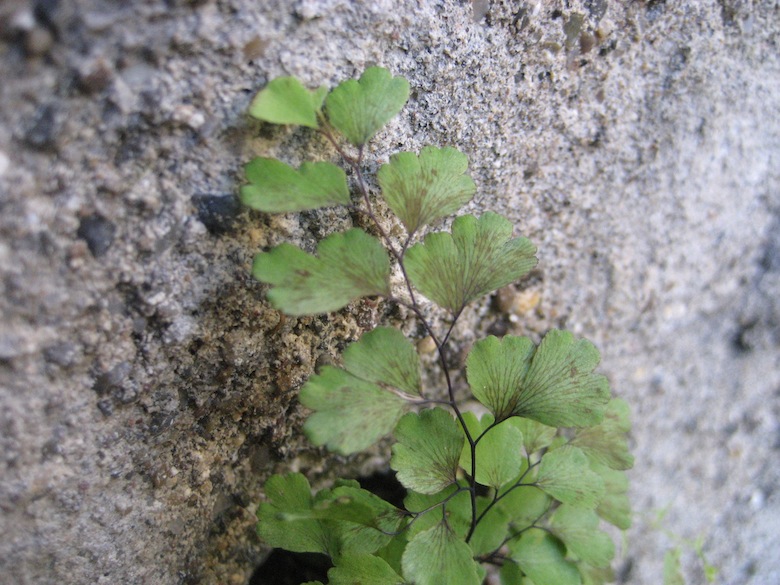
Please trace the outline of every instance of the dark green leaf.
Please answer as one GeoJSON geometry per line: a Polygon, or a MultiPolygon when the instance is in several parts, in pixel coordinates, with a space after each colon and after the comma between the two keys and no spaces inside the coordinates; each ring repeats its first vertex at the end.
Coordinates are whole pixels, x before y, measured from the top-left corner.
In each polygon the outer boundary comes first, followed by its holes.
{"type": "Polygon", "coordinates": [[[419,355],[413,345],[399,330],[389,327],[379,327],[363,335],[358,343],[350,345],[344,353],[345,368],[355,376],[374,383],[392,387],[412,395],[419,396],[421,390],[420,367],[419,355]]]}
{"type": "Polygon", "coordinates": [[[627,470],[633,466],[634,459],[629,450],[626,433],[630,430],[629,409],[628,405],[624,400],[614,399],[608,403],[603,421],[594,427],[579,430],[571,444],[583,450],[588,457],[597,462],[618,470],[627,470]]]}
{"type": "Polygon", "coordinates": [[[258,119],[277,124],[291,124],[307,126],[313,128],[318,128],[317,113],[320,111],[327,89],[322,87],[314,91],[309,91],[295,77],[281,77],[273,80],[254,97],[249,109],[249,114],[258,119]]]}
{"type": "Polygon", "coordinates": [[[345,554],[336,560],[335,566],[328,571],[329,585],[402,585],[406,582],[381,558],[368,554],[345,554]]]}
{"type": "Polygon", "coordinates": [[[590,469],[588,460],[582,451],[574,447],[565,446],[553,451],[548,451],[543,457],[540,464],[536,484],[554,498],[564,503],[586,508],[595,509],[603,498],[605,494],[604,482],[601,477],[590,469]]]}
{"type": "Polygon", "coordinates": [[[563,504],[556,509],[550,520],[550,528],[553,533],[564,542],[568,550],[585,563],[597,568],[603,568],[608,567],[615,554],[615,547],[609,535],[599,530],[599,519],[595,511],[563,504]]]}
{"type": "Polygon", "coordinates": [[[435,526],[416,535],[409,543],[402,559],[404,577],[417,585],[477,585],[481,583],[476,563],[472,557],[472,549],[450,529],[446,522],[440,522],[435,526]]]}
{"type": "Polygon", "coordinates": [[[240,198],[242,203],[254,209],[269,213],[294,212],[338,205],[346,205],[350,203],[350,195],[345,172],[339,167],[328,162],[303,163],[298,170],[274,158],[255,158],[245,166],[246,179],[250,182],[240,188],[240,198]]]}
{"type": "Polygon", "coordinates": [[[419,157],[410,152],[403,152],[391,156],[390,162],[380,168],[377,177],[382,190],[382,194],[389,207],[401,220],[409,234],[415,233],[419,228],[455,212],[472,198],[476,190],[473,180],[465,174],[468,164],[467,157],[452,147],[440,148],[428,146],[421,151],[419,157]]]}
{"type": "Polygon", "coordinates": [[[388,295],[390,267],[387,253],[379,241],[359,229],[351,229],[344,233],[334,234],[321,241],[317,249],[318,258],[292,245],[283,244],[266,253],[257,254],[253,267],[253,275],[260,281],[273,285],[267,296],[276,308],[291,315],[319,314],[339,309],[353,300],[363,296],[388,295]]]}
{"type": "Polygon", "coordinates": [[[301,390],[299,400],[305,406],[315,411],[306,422],[304,428],[310,440],[317,445],[327,445],[328,449],[345,454],[350,454],[366,449],[391,431],[402,415],[407,403],[396,394],[384,390],[372,383],[362,380],[339,368],[325,366],[318,375],[312,376],[301,390]]]}
{"type": "Polygon", "coordinates": [[[439,408],[423,410],[419,413],[409,413],[400,420],[395,430],[395,436],[398,442],[392,447],[393,455],[390,464],[393,469],[397,471],[397,478],[405,487],[423,494],[434,494],[455,483],[459,459],[463,442],[463,434],[459,425],[447,411],[439,408]]]}
{"type": "Polygon", "coordinates": [[[422,243],[417,244],[408,250],[405,265],[411,281],[420,292],[440,306],[457,315],[466,304],[490,292],[517,280],[526,274],[536,265],[535,248],[526,238],[510,239],[512,235],[512,225],[508,220],[496,214],[488,212],[477,218],[470,215],[460,216],[453,222],[451,234],[445,232],[428,234],[422,243]]]}
{"type": "Polygon", "coordinates": [[[550,426],[588,426],[598,423],[603,415],[604,407],[609,399],[609,388],[606,377],[592,373],[599,361],[598,351],[586,340],[576,341],[570,333],[552,329],[536,349],[528,338],[506,336],[501,340],[491,336],[475,344],[467,360],[467,375],[473,394],[495,414],[497,421],[513,415],[533,419],[550,426]]]}
{"type": "Polygon", "coordinates": [[[532,580],[535,585],[580,585],[581,581],[579,573],[575,565],[565,559],[565,552],[561,543],[554,537],[539,529],[532,529],[522,534],[518,540],[510,541],[509,545],[511,556],[518,564],[524,573],[532,580]]]}
{"type": "MultiPolygon", "coordinates": [[[[475,439],[485,433],[476,445],[476,480],[479,484],[490,486],[497,489],[510,480],[518,475],[524,459],[522,452],[523,437],[520,431],[513,426],[503,423],[490,428],[494,420],[492,415],[486,413],[479,422],[473,413],[467,412],[462,414],[472,436],[475,439]]],[[[470,444],[465,439],[459,465],[471,475],[472,461],[470,444]]]]}
{"type": "Polygon", "coordinates": [[[338,85],[326,98],[326,106],[328,118],[331,124],[346,137],[348,141],[357,146],[365,144],[391,119],[401,110],[409,96],[409,84],[403,77],[393,77],[386,69],[378,67],[369,67],[358,80],[348,80],[338,85]]]}

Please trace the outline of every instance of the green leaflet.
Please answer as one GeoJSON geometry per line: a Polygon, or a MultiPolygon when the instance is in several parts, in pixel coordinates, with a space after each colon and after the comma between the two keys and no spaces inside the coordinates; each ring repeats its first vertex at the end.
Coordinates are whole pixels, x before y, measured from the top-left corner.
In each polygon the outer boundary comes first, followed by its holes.
{"type": "Polygon", "coordinates": [[[608,534],[598,530],[599,519],[595,511],[571,506],[563,503],[555,512],[550,519],[550,529],[557,537],[561,539],[571,553],[587,564],[597,568],[603,568],[608,567],[615,554],[615,546],[608,534]]]}
{"type": "Polygon", "coordinates": [[[628,494],[629,483],[625,472],[611,469],[603,465],[591,461],[591,469],[602,478],[605,488],[605,494],[596,511],[601,518],[623,530],[630,528],[632,521],[631,509],[628,494]]]}
{"type": "Polygon", "coordinates": [[[468,164],[467,157],[454,148],[438,148],[429,146],[422,149],[419,157],[409,151],[391,155],[390,162],[379,169],[377,176],[385,200],[390,208],[401,220],[409,234],[413,234],[421,227],[453,213],[470,200],[477,189],[471,177],[465,174],[468,164]]]}
{"type": "Polygon", "coordinates": [[[333,568],[328,571],[329,585],[401,585],[405,583],[404,579],[399,575],[381,558],[368,554],[347,554],[340,557],[333,568]]]}
{"type": "Polygon", "coordinates": [[[395,430],[395,436],[398,441],[392,448],[391,468],[396,471],[398,481],[407,488],[423,494],[434,494],[456,482],[458,463],[463,443],[463,434],[458,424],[447,411],[440,408],[422,410],[420,413],[408,413],[399,422],[395,430]]]}
{"type": "Polygon", "coordinates": [[[306,421],[304,429],[309,439],[316,445],[326,445],[329,450],[345,454],[350,454],[366,449],[391,431],[402,415],[407,403],[400,397],[379,387],[375,384],[360,379],[344,370],[330,366],[324,366],[320,374],[312,376],[300,391],[299,400],[305,406],[315,411],[306,421]]]}
{"type": "Polygon", "coordinates": [[[258,119],[277,124],[290,124],[301,125],[313,128],[318,128],[318,115],[328,88],[322,87],[314,91],[309,91],[295,77],[281,77],[273,80],[262,90],[256,95],[250,105],[249,114],[258,119]]]}
{"type": "Polygon", "coordinates": [[[388,70],[378,67],[369,67],[358,80],[347,80],[340,84],[330,92],[326,99],[326,109],[329,122],[350,142],[356,146],[361,146],[367,142],[391,119],[401,110],[409,96],[409,82],[401,77],[393,77],[388,70]]]}
{"type": "MultiPolygon", "coordinates": [[[[507,535],[509,519],[503,509],[494,506],[478,524],[469,542],[475,556],[490,553],[497,549],[507,535]]],[[[468,533],[471,525],[471,502],[467,490],[461,492],[447,500],[445,504],[447,523],[450,528],[459,538],[464,539],[468,533]]],[[[419,511],[428,509],[452,495],[457,490],[454,485],[437,494],[425,495],[410,491],[403,502],[409,511],[419,511]]],[[[442,515],[441,506],[428,511],[408,528],[408,535],[411,539],[417,534],[434,526],[441,521],[442,515]]],[[[477,497],[477,514],[481,515],[493,498],[477,497]]]]}
{"type": "Polygon", "coordinates": [[[523,438],[523,443],[528,456],[538,451],[551,445],[557,433],[557,429],[527,418],[517,417],[513,417],[506,422],[521,431],[523,438]]]}
{"type": "Polygon", "coordinates": [[[616,581],[616,577],[614,572],[611,567],[604,567],[600,568],[594,567],[581,562],[578,565],[582,580],[582,585],[604,585],[608,583],[612,583],[616,581]]]}
{"type": "MultiPolygon", "coordinates": [[[[519,474],[524,458],[522,451],[523,440],[522,433],[515,427],[508,424],[500,424],[492,428],[489,428],[494,421],[492,415],[486,414],[479,421],[472,412],[467,412],[462,415],[474,440],[487,431],[476,446],[476,457],[477,465],[475,478],[478,483],[498,489],[503,485],[519,474]]],[[[471,475],[472,461],[470,444],[464,438],[464,444],[460,459],[460,465],[467,473],[471,475]]]]}
{"type": "MultiPolygon", "coordinates": [[[[467,358],[467,378],[474,397],[491,410],[496,420],[503,420],[513,415],[519,415],[517,409],[522,393],[522,387],[536,349],[532,341],[527,338],[508,335],[501,339],[491,336],[476,342],[467,358]]],[[[524,412],[521,416],[528,416],[524,412]]]]}
{"type": "Polygon", "coordinates": [[[595,509],[604,496],[605,492],[604,482],[599,475],[590,470],[587,458],[582,451],[574,447],[566,446],[546,453],[541,460],[536,485],[560,502],[586,508],[595,509]]]}
{"type": "MultiPolygon", "coordinates": [[[[542,517],[549,509],[552,501],[550,497],[542,490],[532,486],[521,486],[510,491],[502,499],[499,503],[499,507],[505,513],[509,520],[519,529],[523,529],[532,525],[542,517]]],[[[503,494],[508,490],[502,490],[503,494]]]]}
{"type": "Polygon", "coordinates": [[[350,195],[345,172],[339,167],[328,162],[303,163],[298,171],[277,159],[257,157],[245,166],[245,173],[249,184],[242,186],[240,190],[240,201],[255,210],[271,213],[293,212],[339,205],[349,205],[350,195]]]}
{"type": "Polygon", "coordinates": [[[413,514],[424,512],[408,528],[407,535],[410,539],[420,532],[431,528],[440,522],[443,514],[445,512],[450,529],[464,539],[470,526],[470,498],[468,492],[464,490],[456,493],[461,486],[453,484],[439,492],[432,494],[423,494],[409,490],[404,500],[404,507],[413,514]],[[446,511],[442,513],[442,506],[446,511]],[[468,509],[468,513],[463,512],[468,509]]]}
{"type": "Polygon", "coordinates": [[[509,545],[511,556],[518,564],[524,573],[532,580],[535,585],[580,585],[581,581],[579,573],[575,565],[571,562],[566,560],[563,547],[556,538],[539,529],[532,529],[523,533],[518,540],[510,541],[509,545]]]}
{"type": "Polygon", "coordinates": [[[446,522],[442,521],[433,527],[417,534],[409,543],[402,558],[402,562],[404,577],[417,585],[477,585],[481,583],[476,562],[472,559],[472,549],[450,529],[446,522]]]}
{"type": "Polygon", "coordinates": [[[327,366],[317,375],[311,377],[302,389],[299,398],[303,405],[315,411],[306,422],[304,428],[311,441],[318,445],[327,445],[330,450],[346,454],[363,450],[392,431],[407,406],[403,397],[388,389],[393,389],[413,395],[420,395],[419,358],[412,344],[396,328],[380,327],[363,335],[359,341],[350,345],[344,353],[344,369],[327,366]]]}
{"type": "Polygon", "coordinates": [[[345,552],[371,553],[388,544],[391,539],[388,533],[398,530],[406,520],[406,514],[375,495],[347,482],[332,489],[325,489],[312,496],[310,485],[304,476],[296,472],[286,475],[274,475],[265,483],[267,501],[258,508],[258,533],[269,545],[297,552],[321,552],[335,558],[345,552]]]}
{"type": "Polygon", "coordinates": [[[610,393],[606,377],[592,373],[599,361],[599,354],[593,345],[585,340],[576,341],[570,332],[551,330],[536,349],[527,338],[507,336],[500,340],[491,336],[476,343],[467,360],[467,376],[474,396],[493,411],[498,421],[512,415],[533,419],[551,426],[572,426],[583,427],[593,425],[600,421],[610,393]]]}
{"type": "Polygon", "coordinates": [[[490,292],[517,280],[526,274],[536,265],[535,248],[526,238],[510,239],[512,235],[512,225],[508,220],[494,213],[487,212],[478,219],[470,215],[460,216],[454,220],[451,233],[444,232],[428,234],[423,242],[412,246],[406,254],[406,267],[411,281],[422,294],[456,315],[470,302],[490,292]]]}
{"type": "Polygon", "coordinates": [[[420,366],[419,357],[413,345],[399,330],[389,327],[379,327],[363,335],[358,343],[351,344],[344,353],[345,368],[354,375],[368,381],[393,387],[412,395],[419,396],[421,389],[420,366]]]}
{"type": "Polygon", "coordinates": [[[579,430],[571,444],[583,450],[589,458],[617,470],[626,470],[633,467],[634,458],[630,453],[626,433],[631,429],[629,407],[625,401],[620,399],[613,399],[608,403],[603,421],[599,425],[589,428],[579,430]]]}
{"type": "Polygon", "coordinates": [[[340,546],[338,535],[317,519],[310,519],[291,521],[287,519],[289,514],[304,514],[312,510],[314,503],[309,482],[302,474],[293,473],[286,475],[274,475],[265,483],[265,493],[269,501],[261,504],[258,510],[258,535],[271,546],[283,548],[295,552],[314,552],[330,554],[338,554],[340,546]]]}
{"type": "Polygon", "coordinates": [[[675,549],[667,551],[664,557],[663,580],[663,585],[685,585],[685,580],[681,573],[680,551],[675,549]]]}
{"type": "Polygon", "coordinates": [[[361,296],[388,295],[390,267],[387,253],[378,240],[359,229],[354,228],[342,233],[334,234],[321,241],[317,248],[318,258],[292,245],[282,244],[269,252],[257,254],[253,266],[253,276],[262,282],[273,285],[267,296],[275,307],[290,315],[319,314],[339,309],[361,296]]]}

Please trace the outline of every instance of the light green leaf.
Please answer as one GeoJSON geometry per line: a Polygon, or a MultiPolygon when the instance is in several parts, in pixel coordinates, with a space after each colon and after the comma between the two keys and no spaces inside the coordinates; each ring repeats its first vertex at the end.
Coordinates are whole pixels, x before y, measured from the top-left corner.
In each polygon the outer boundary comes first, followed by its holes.
{"type": "MultiPolygon", "coordinates": [[[[509,528],[509,519],[504,510],[497,506],[493,506],[486,514],[478,524],[469,542],[475,556],[485,555],[497,550],[507,537],[509,528]]],[[[493,498],[477,497],[477,512],[480,516],[491,502],[493,498]]],[[[466,522],[470,524],[471,513],[470,500],[467,496],[462,504],[463,508],[462,513],[466,522]]]]}
{"type": "Polygon", "coordinates": [[[565,426],[585,427],[596,424],[602,420],[605,406],[609,400],[610,394],[609,384],[605,376],[593,373],[600,360],[599,351],[587,340],[576,340],[571,333],[552,329],[544,337],[534,355],[513,413],[556,427],[565,426]]]}
{"type": "Polygon", "coordinates": [[[633,467],[634,459],[630,453],[626,434],[630,429],[629,408],[627,403],[620,399],[612,399],[607,406],[603,421],[594,427],[579,430],[571,444],[583,450],[588,457],[595,461],[606,465],[613,469],[620,470],[626,470],[633,467]]]}
{"type": "Polygon", "coordinates": [[[443,514],[445,514],[450,528],[460,537],[465,538],[470,526],[471,519],[470,500],[469,494],[465,489],[456,493],[461,486],[452,484],[440,492],[433,494],[423,494],[409,490],[404,500],[405,509],[414,514],[420,514],[413,523],[411,523],[406,532],[410,539],[420,532],[431,528],[440,522],[443,514]],[[442,506],[446,506],[443,513],[442,506]],[[465,514],[463,510],[469,510],[465,514]]]}
{"type": "Polygon", "coordinates": [[[407,488],[423,494],[434,494],[456,482],[457,469],[463,442],[463,432],[459,425],[446,410],[435,408],[415,413],[408,413],[399,422],[395,430],[395,436],[398,442],[392,447],[391,467],[396,471],[398,481],[407,488]]]}
{"type": "Polygon", "coordinates": [[[294,212],[338,205],[349,205],[350,195],[345,172],[339,167],[328,162],[303,163],[298,171],[277,159],[257,157],[245,166],[246,179],[250,182],[240,188],[240,198],[242,203],[256,210],[271,213],[294,212]]]}
{"type": "Polygon", "coordinates": [[[339,309],[361,296],[388,295],[390,267],[387,253],[379,241],[359,229],[351,229],[346,232],[334,234],[321,241],[317,249],[318,258],[292,245],[282,244],[269,252],[258,254],[255,258],[253,266],[253,276],[262,282],[273,285],[267,296],[276,308],[290,315],[301,315],[325,313],[339,309]]]}
{"type": "Polygon", "coordinates": [[[512,225],[508,220],[488,211],[478,219],[470,215],[459,216],[453,223],[451,233],[444,232],[428,234],[423,242],[413,246],[407,251],[405,265],[411,281],[422,294],[454,314],[458,314],[468,303],[492,291],[517,280],[526,274],[536,265],[535,248],[526,238],[510,239],[512,235],[512,225]]]}
{"type": "Polygon", "coordinates": [[[663,582],[663,585],[685,585],[685,580],[681,572],[680,551],[676,549],[667,551],[664,557],[663,582]]]}
{"type": "Polygon", "coordinates": [[[599,361],[599,354],[593,345],[585,340],[576,341],[569,332],[551,330],[537,348],[526,338],[506,336],[501,340],[492,336],[476,342],[467,360],[467,377],[474,396],[493,411],[498,421],[510,416],[519,416],[532,419],[551,426],[588,426],[600,422],[610,392],[606,377],[592,373],[599,361]]]}
{"type": "Polygon", "coordinates": [[[550,528],[553,533],[564,542],[568,550],[585,563],[597,568],[603,568],[608,567],[615,554],[615,546],[609,535],[599,530],[599,519],[595,511],[582,508],[573,507],[567,504],[561,504],[551,517],[550,528]]]}
{"type": "Polygon", "coordinates": [[[597,514],[606,521],[623,530],[630,528],[632,521],[631,508],[628,493],[629,484],[625,472],[611,469],[603,465],[591,462],[591,469],[602,477],[605,487],[605,496],[598,506],[597,514]]]}
{"type": "Polygon", "coordinates": [[[595,509],[603,498],[605,494],[604,482],[601,477],[590,469],[588,460],[582,451],[574,447],[565,446],[553,451],[548,451],[543,457],[540,464],[536,485],[553,497],[561,502],[580,507],[595,509]]]}
{"type": "Polygon", "coordinates": [[[418,397],[421,391],[420,364],[419,357],[414,346],[399,330],[389,327],[378,327],[363,335],[358,343],[350,345],[343,354],[345,368],[354,375],[367,381],[392,387],[418,397]]]}
{"type": "Polygon", "coordinates": [[[318,123],[317,115],[321,108],[327,89],[323,87],[311,92],[306,88],[295,77],[281,77],[273,80],[262,90],[256,95],[250,105],[249,114],[258,119],[277,124],[290,124],[301,125],[317,129],[318,123]]]}
{"type": "Polygon", "coordinates": [[[504,563],[499,572],[499,576],[501,585],[533,585],[530,579],[524,576],[524,575],[517,563],[510,561],[504,563]]]}
{"type": "Polygon", "coordinates": [[[358,80],[348,80],[340,84],[330,92],[326,99],[326,110],[330,123],[354,145],[361,146],[367,142],[391,119],[401,110],[409,96],[409,83],[403,77],[393,77],[388,70],[378,67],[369,67],[358,80]]]}
{"type": "Polygon", "coordinates": [[[335,566],[328,571],[329,585],[402,585],[406,582],[381,558],[368,554],[345,554],[336,560],[335,566]]]}
{"type": "Polygon", "coordinates": [[[593,567],[583,563],[578,563],[578,567],[582,578],[583,585],[605,585],[616,581],[616,577],[614,571],[611,566],[600,568],[593,567]]]}
{"type": "Polygon", "coordinates": [[[492,335],[476,342],[467,358],[467,378],[474,397],[491,410],[497,420],[503,420],[517,413],[517,406],[521,399],[523,384],[536,349],[532,341],[527,338],[508,335],[501,340],[492,335]]]}
{"type": "Polygon", "coordinates": [[[312,376],[300,391],[299,400],[305,406],[315,411],[306,421],[304,429],[310,440],[316,445],[326,445],[330,451],[349,454],[364,450],[390,432],[403,414],[406,404],[402,398],[371,383],[360,379],[339,368],[325,366],[318,375],[312,376]]]}
{"type": "Polygon", "coordinates": [[[518,564],[524,573],[532,580],[535,585],[580,585],[581,581],[579,573],[575,565],[565,559],[564,547],[556,538],[539,529],[532,529],[523,533],[518,540],[510,541],[509,545],[511,556],[518,564]]]}
{"type": "Polygon", "coordinates": [[[527,418],[517,417],[512,417],[504,424],[510,424],[520,430],[523,436],[523,443],[527,454],[530,455],[551,445],[557,433],[557,429],[527,418]]]}
{"type": "Polygon", "coordinates": [[[310,513],[314,502],[311,493],[311,488],[307,479],[301,473],[292,473],[287,475],[274,475],[265,483],[265,493],[268,501],[260,505],[257,513],[258,519],[258,534],[267,544],[294,552],[311,552],[331,554],[337,554],[341,545],[338,535],[327,529],[318,519],[305,519],[290,521],[290,516],[310,513]]]}
{"type": "Polygon", "coordinates": [[[399,217],[409,234],[413,234],[421,227],[455,212],[472,198],[476,190],[473,180],[465,174],[468,164],[467,157],[452,147],[438,148],[429,146],[422,149],[419,157],[410,152],[398,153],[390,157],[390,162],[379,169],[377,176],[383,196],[391,210],[399,217]]]}
{"type": "MultiPolygon", "coordinates": [[[[542,518],[549,509],[552,501],[550,497],[542,490],[532,486],[522,486],[514,489],[501,499],[498,505],[504,512],[511,523],[521,529],[527,528],[542,518]]],[[[506,494],[506,489],[501,492],[506,494]]]]}
{"type": "Polygon", "coordinates": [[[405,530],[400,533],[392,537],[389,543],[375,552],[374,554],[382,559],[398,574],[402,574],[401,559],[408,543],[408,530],[405,530]]]}
{"type": "MultiPolygon", "coordinates": [[[[523,438],[521,432],[513,426],[503,423],[491,428],[494,419],[492,415],[486,413],[479,422],[473,413],[467,412],[462,414],[472,436],[475,439],[487,431],[477,444],[476,449],[476,481],[480,484],[490,486],[497,489],[510,480],[518,475],[524,459],[522,451],[523,438]]],[[[470,444],[464,438],[464,444],[460,459],[460,466],[471,475],[472,461],[470,444]]]]}
{"type": "Polygon", "coordinates": [[[404,577],[417,585],[477,585],[481,583],[476,563],[472,557],[472,548],[453,532],[445,522],[440,522],[435,526],[418,534],[410,541],[402,558],[404,577]]]}

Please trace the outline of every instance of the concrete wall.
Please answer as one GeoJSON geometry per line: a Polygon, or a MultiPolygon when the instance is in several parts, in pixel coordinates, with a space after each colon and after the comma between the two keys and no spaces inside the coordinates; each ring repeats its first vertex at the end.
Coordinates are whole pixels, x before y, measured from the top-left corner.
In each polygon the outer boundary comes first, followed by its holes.
{"type": "MultiPolygon", "coordinates": [[[[566,327],[600,345],[604,371],[635,411],[633,493],[637,516],[619,572],[623,583],[659,583],[663,553],[679,539],[703,538],[705,552],[726,585],[780,583],[780,469],[777,464],[780,445],[780,63],[780,10],[775,0],[626,1],[606,0],[531,1],[153,0],[120,3],[96,0],[7,0],[0,5],[0,448],[0,570],[9,583],[244,583],[265,550],[254,535],[253,513],[268,473],[292,469],[306,471],[314,481],[336,473],[360,474],[383,465],[374,455],[348,460],[325,457],[300,438],[296,392],[317,363],[329,360],[373,323],[400,320],[394,311],[357,304],[334,316],[283,320],[263,302],[263,288],[248,275],[253,253],[286,239],[309,245],[330,231],[350,225],[350,215],[337,211],[273,218],[240,209],[235,200],[242,164],[257,154],[279,156],[290,162],[334,157],[327,143],[305,131],[259,125],[244,115],[251,96],[272,77],[295,74],[309,86],[332,85],[376,63],[410,79],[411,102],[372,145],[372,161],[429,144],[456,146],[468,154],[479,192],[467,210],[504,213],[539,246],[540,268],[515,293],[541,299],[537,307],[487,301],[467,314],[456,333],[463,348],[487,330],[536,335],[551,327],[566,327]],[[665,511],[661,530],[652,524],[665,511]]],[[[703,583],[700,565],[687,547],[683,562],[690,583],[703,583]]]]}

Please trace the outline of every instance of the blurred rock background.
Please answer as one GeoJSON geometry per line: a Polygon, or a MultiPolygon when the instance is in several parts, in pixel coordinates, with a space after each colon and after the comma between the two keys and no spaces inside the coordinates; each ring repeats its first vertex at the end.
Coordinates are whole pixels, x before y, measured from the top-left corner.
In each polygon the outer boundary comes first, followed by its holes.
{"type": "Polygon", "coordinates": [[[479,192],[467,210],[503,212],[539,246],[540,265],[530,278],[473,308],[456,332],[460,349],[487,332],[538,335],[551,327],[565,327],[596,342],[617,395],[627,398],[634,411],[632,493],[637,517],[617,566],[620,583],[660,583],[664,551],[679,546],[688,583],[704,583],[702,564],[689,544],[698,538],[722,585],[780,583],[780,76],[780,8],[777,1],[457,0],[426,1],[266,0],[4,0],[0,5],[0,504],[0,572],[8,583],[245,583],[266,552],[254,533],[254,512],[265,478],[274,471],[302,470],[313,479],[370,473],[383,465],[380,452],[348,460],[324,455],[301,439],[296,392],[317,364],[334,360],[346,344],[377,323],[404,320],[393,308],[356,303],[334,316],[284,320],[264,302],[263,287],[248,276],[254,253],[287,239],[308,246],[352,221],[342,210],[276,217],[244,211],[235,198],[243,164],[256,155],[277,156],[291,163],[335,157],[328,143],[304,130],[265,126],[244,115],[252,95],[273,77],[293,74],[311,87],[335,84],[376,63],[410,79],[410,104],[371,145],[372,168],[398,150],[419,150],[424,144],[453,145],[468,154],[479,192]]]}

